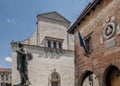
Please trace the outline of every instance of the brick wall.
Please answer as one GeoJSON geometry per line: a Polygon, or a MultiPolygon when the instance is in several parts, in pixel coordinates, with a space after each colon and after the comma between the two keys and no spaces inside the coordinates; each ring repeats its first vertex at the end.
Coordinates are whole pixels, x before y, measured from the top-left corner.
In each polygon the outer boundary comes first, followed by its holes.
{"type": "Polygon", "coordinates": [[[120,68],[120,35],[119,33],[118,35],[116,30],[115,34],[113,38],[114,38],[115,45],[111,47],[107,48],[106,48],[108,41],[109,40],[102,40],[101,42],[101,38],[103,35],[104,28],[108,21],[111,16],[115,16],[116,20],[115,19],[116,26],[115,28],[119,27],[120,23],[120,15],[119,17],[120,11],[120,0],[105,0],[101,2],[100,5],[97,5],[96,9],[90,13],[90,15],[86,17],[84,21],[82,22],[80,26],[78,26],[76,31],[74,32],[75,38],[75,62],[76,78],[77,84],[80,83],[83,75],[87,70],[93,72],[97,77],[99,81],[100,86],[102,86],[104,84],[103,81],[105,76],[104,75],[105,72],[107,68],[111,65],[113,65],[119,68],[120,68]],[[89,33],[94,32],[91,34],[92,42],[92,47],[93,51],[92,51],[88,58],[86,55],[85,57],[83,48],[79,45],[78,30],[80,31],[83,38],[87,36],[89,33]]]}

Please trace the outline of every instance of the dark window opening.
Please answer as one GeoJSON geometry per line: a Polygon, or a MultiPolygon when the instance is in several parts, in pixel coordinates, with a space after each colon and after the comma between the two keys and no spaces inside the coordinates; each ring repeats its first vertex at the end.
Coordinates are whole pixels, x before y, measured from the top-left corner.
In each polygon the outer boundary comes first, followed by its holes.
{"type": "Polygon", "coordinates": [[[59,43],[59,49],[63,48],[62,47],[62,43],[60,41],[59,43]]]}
{"type": "Polygon", "coordinates": [[[53,48],[57,48],[57,45],[55,41],[53,43],[53,48]]]}
{"type": "Polygon", "coordinates": [[[51,43],[52,42],[48,41],[48,47],[51,48],[51,43]]]}
{"type": "Polygon", "coordinates": [[[2,73],[1,78],[1,80],[4,81],[4,75],[2,73]]]}
{"type": "Polygon", "coordinates": [[[91,52],[92,51],[91,40],[91,36],[90,36],[86,38],[85,41],[85,46],[88,52],[91,52]]]}
{"type": "Polygon", "coordinates": [[[8,79],[8,75],[6,75],[6,81],[8,81],[9,77],[8,79]]]}

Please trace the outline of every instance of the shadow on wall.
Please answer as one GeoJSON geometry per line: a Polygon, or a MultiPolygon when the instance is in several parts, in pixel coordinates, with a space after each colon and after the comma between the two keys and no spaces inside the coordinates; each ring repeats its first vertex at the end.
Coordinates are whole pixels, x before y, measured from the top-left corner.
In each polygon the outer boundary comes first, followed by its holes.
{"type": "Polygon", "coordinates": [[[65,57],[70,57],[68,58],[74,57],[74,54],[73,53],[62,51],[64,52],[60,52],[58,53],[54,52],[50,53],[52,52],[48,52],[41,54],[40,53],[38,57],[41,58],[56,59],[59,59],[64,56],[65,57]]]}
{"type": "Polygon", "coordinates": [[[48,48],[42,47],[38,48],[40,47],[36,48],[36,46],[34,50],[34,47],[28,48],[27,46],[26,48],[27,52],[31,53],[33,56],[33,59],[35,54],[36,57],[36,54],[38,58],[42,58],[53,59],[60,59],[62,57],[73,58],[74,56],[74,51],[61,49],[55,48],[48,48]],[[34,55],[33,55],[33,54],[34,54],[34,55]]]}
{"type": "Polygon", "coordinates": [[[55,59],[61,59],[59,58],[63,55],[61,54],[51,53],[50,52],[43,54],[39,54],[38,58],[42,58],[55,59]]]}

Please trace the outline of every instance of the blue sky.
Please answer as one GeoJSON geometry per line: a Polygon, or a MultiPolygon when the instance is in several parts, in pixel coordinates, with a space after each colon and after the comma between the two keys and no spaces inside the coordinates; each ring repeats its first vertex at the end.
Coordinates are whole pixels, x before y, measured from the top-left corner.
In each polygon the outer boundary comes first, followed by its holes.
{"type": "Polygon", "coordinates": [[[1,40],[0,45],[0,68],[10,68],[11,66],[11,56],[12,52],[10,44],[12,40],[17,41],[23,40],[23,39],[27,38],[32,35],[36,28],[36,15],[39,14],[45,13],[47,12],[56,11],[66,18],[67,19],[72,23],[75,21],[80,14],[81,12],[89,1],[93,1],[91,0],[0,0],[0,42],[1,40]]]}

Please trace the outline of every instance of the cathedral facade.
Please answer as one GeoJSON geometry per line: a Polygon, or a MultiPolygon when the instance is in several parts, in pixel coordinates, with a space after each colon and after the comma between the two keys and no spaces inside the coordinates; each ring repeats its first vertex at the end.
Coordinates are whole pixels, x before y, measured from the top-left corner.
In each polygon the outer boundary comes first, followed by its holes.
{"type": "Polygon", "coordinates": [[[69,33],[74,34],[75,40],[75,86],[120,86],[120,0],[95,0],[91,3],[89,3],[75,22],[70,28],[68,31],[69,33]],[[87,82],[89,83],[84,83],[87,82]]]}
{"type": "MultiPolygon", "coordinates": [[[[38,14],[37,17],[37,28],[31,37],[28,38],[24,40],[20,41],[24,46],[27,52],[31,53],[32,57],[32,59],[30,60],[28,60],[28,77],[31,84],[31,86],[74,86],[74,45],[73,41],[71,37],[67,32],[68,27],[70,26],[70,22],[58,13],[56,12],[48,12],[50,13],[38,14]]],[[[14,41],[11,43],[12,49],[12,85],[20,83],[20,76],[17,69],[16,56],[17,58],[16,50],[18,49],[17,44],[18,43],[14,41]]]]}

